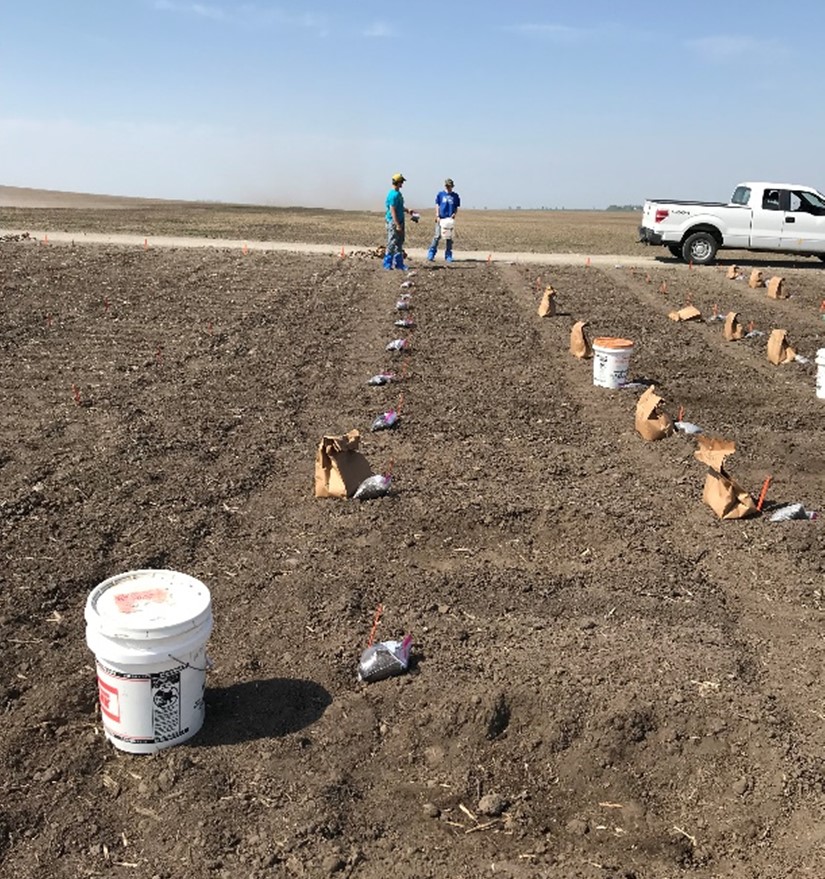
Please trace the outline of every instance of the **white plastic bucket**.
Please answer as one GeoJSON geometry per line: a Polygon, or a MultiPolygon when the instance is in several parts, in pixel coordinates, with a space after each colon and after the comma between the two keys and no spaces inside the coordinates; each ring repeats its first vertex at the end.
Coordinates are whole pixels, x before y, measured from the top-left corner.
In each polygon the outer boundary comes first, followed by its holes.
{"type": "Polygon", "coordinates": [[[105,735],[117,748],[133,753],[152,753],[185,741],[197,733],[203,724],[206,666],[206,644],[212,629],[211,597],[208,588],[196,578],[170,570],[138,570],[117,575],[98,585],[88,596],[85,611],[87,645],[95,653],[101,713],[105,735]]]}
{"type": "Polygon", "coordinates": [[[825,399],[825,348],[822,348],[817,351],[815,362],[817,366],[816,389],[816,396],[821,399],[825,399]]]}
{"type": "Polygon", "coordinates": [[[438,222],[440,223],[441,235],[444,239],[452,239],[453,237],[455,222],[453,218],[443,218],[438,222]]]}
{"type": "Polygon", "coordinates": [[[593,385],[609,388],[619,388],[626,383],[630,361],[634,348],[634,343],[628,339],[608,337],[598,337],[593,340],[593,385]]]}

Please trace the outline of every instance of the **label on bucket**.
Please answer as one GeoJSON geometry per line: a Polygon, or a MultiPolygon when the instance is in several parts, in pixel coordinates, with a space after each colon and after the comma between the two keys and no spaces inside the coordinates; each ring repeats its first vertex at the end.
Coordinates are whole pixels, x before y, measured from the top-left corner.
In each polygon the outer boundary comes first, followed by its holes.
{"type": "MultiPolygon", "coordinates": [[[[597,386],[609,388],[619,388],[626,384],[633,347],[632,343],[628,343],[629,347],[625,346],[603,346],[595,344],[598,340],[593,341],[593,383],[597,386]]],[[[624,342],[628,340],[601,340],[611,342],[624,342]]]]}
{"type": "Polygon", "coordinates": [[[168,602],[170,598],[169,591],[165,588],[154,588],[145,590],[117,592],[114,595],[115,604],[118,610],[122,613],[132,613],[139,609],[143,608],[147,603],[163,604],[168,602]]]}
{"type": "MultiPolygon", "coordinates": [[[[115,670],[98,661],[97,666],[98,689],[103,723],[107,736],[125,750],[153,750],[175,744],[188,738],[201,728],[204,715],[204,667],[197,667],[189,663],[158,671],[144,673],[115,670]]],[[[205,663],[205,651],[201,649],[198,654],[189,658],[193,661],[205,663]]]]}

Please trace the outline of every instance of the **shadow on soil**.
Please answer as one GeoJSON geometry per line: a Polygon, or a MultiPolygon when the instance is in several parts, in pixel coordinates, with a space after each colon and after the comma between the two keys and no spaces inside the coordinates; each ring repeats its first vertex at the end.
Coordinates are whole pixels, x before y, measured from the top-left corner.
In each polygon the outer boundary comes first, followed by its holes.
{"type": "Polygon", "coordinates": [[[332,701],[332,696],[322,687],[312,681],[276,678],[245,682],[222,688],[209,688],[205,693],[207,721],[194,744],[199,747],[211,747],[267,738],[279,738],[305,728],[318,721],[332,701]]]}
{"type": "MultiPolygon", "coordinates": [[[[820,271],[825,270],[825,262],[818,260],[802,261],[786,258],[773,258],[769,255],[759,256],[746,255],[737,258],[729,257],[717,258],[713,264],[717,266],[723,266],[738,265],[743,267],[762,268],[791,269],[820,271]]],[[[663,265],[685,265],[684,261],[673,257],[657,256],[656,261],[663,265]]]]}

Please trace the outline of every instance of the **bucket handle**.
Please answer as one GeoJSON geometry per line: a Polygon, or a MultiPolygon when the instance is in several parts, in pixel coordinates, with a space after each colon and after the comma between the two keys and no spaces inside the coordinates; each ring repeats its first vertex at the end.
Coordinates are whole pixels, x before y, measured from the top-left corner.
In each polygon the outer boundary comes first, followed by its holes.
{"type": "Polygon", "coordinates": [[[192,665],[191,664],[180,659],[171,654],[168,654],[169,657],[180,664],[183,668],[190,668],[194,670],[206,672],[211,670],[213,666],[213,662],[208,655],[204,658],[206,659],[206,664],[204,668],[200,668],[192,665]]]}

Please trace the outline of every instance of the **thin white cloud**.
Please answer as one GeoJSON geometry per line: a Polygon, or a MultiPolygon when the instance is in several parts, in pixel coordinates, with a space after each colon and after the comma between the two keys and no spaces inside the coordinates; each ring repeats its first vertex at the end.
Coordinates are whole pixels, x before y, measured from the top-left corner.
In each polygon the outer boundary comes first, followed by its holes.
{"type": "Polygon", "coordinates": [[[527,24],[505,26],[506,31],[526,36],[544,39],[559,43],[568,43],[577,42],[593,34],[593,32],[586,29],[551,23],[525,23],[527,24]]]}
{"type": "Polygon", "coordinates": [[[363,36],[370,38],[386,38],[394,35],[394,31],[392,27],[385,23],[380,21],[376,21],[369,25],[363,32],[363,36]]]}
{"type": "Polygon", "coordinates": [[[718,63],[737,60],[744,57],[765,59],[770,58],[776,58],[784,54],[784,46],[774,41],[762,40],[746,35],[716,35],[685,41],[686,47],[697,54],[701,58],[707,61],[718,63]]]}
{"type": "Polygon", "coordinates": [[[226,11],[221,7],[196,3],[189,3],[173,2],[173,0],[155,0],[154,4],[154,8],[160,11],[190,14],[218,21],[224,20],[228,17],[226,11]]]}
{"type": "Polygon", "coordinates": [[[323,16],[309,12],[293,14],[279,7],[263,7],[253,3],[245,3],[235,8],[224,6],[176,0],[153,0],[153,8],[159,11],[206,18],[216,21],[236,21],[263,27],[273,26],[292,29],[303,29],[317,32],[321,36],[329,36],[329,27],[327,19],[323,16]]]}

